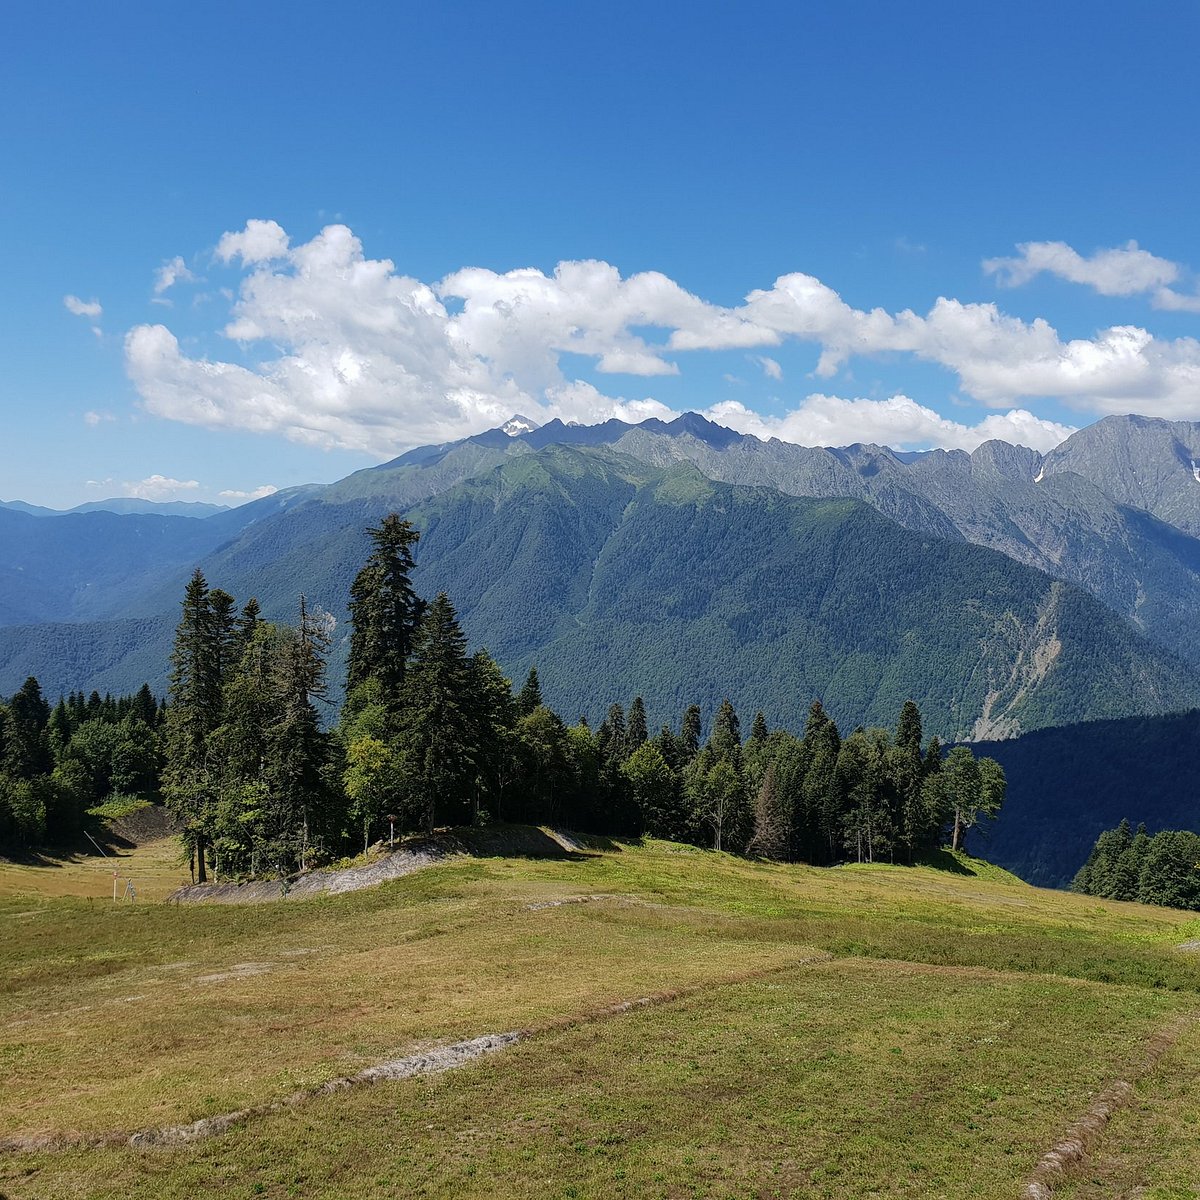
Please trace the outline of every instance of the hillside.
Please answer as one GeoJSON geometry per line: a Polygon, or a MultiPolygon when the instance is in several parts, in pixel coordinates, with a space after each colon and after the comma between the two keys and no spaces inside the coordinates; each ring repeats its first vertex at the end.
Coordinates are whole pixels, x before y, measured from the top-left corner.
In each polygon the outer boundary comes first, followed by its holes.
{"type": "Polygon", "coordinates": [[[420,558],[420,583],[428,591],[445,588],[457,599],[469,632],[512,670],[536,661],[553,705],[597,718],[610,698],[643,694],[654,722],[675,718],[691,699],[710,710],[727,694],[743,712],[763,708],[769,720],[795,725],[813,696],[821,697],[841,725],[890,723],[905,698],[917,699],[930,730],[945,735],[1040,727],[1094,714],[1169,709],[1170,697],[1194,692],[1191,674],[1142,640],[1089,597],[991,551],[912,534],[854,501],[805,501],[767,490],[716,485],[692,470],[638,471],[625,458],[551,447],[413,510],[426,535],[420,558]]]}
{"type": "MultiPolygon", "coordinates": [[[[644,695],[653,724],[676,720],[688,702],[712,711],[726,695],[747,715],[762,707],[770,721],[797,727],[812,697],[821,697],[841,726],[891,723],[905,698],[918,701],[930,731],[946,737],[995,735],[1095,717],[1168,711],[1200,702],[1197,673],[1148,643],[1089,596],[990,550],[906,531],[855,500],[800,500],[769,489],[716,484],[686,464],[663,470],[609,450],[553,446],[515,456],[407,510],[423,533],[415,582],[425,596],[444,589],[452,596],[473,643],[486,646],[516,679],[537,662],[549,702],[564,713],[598,720],[612,700],[644,695]]],[[[367,551],[364,529],[392,507],[394,495],[303,503],[283,519],[258,521],[201,562],[210,580],[242,598],[256,594],[268,616],[291,619],[299,592],[344,620],[349,583],[367,551]]],[[[53,670],[55,657],[71,646],[108,686],[134,688],[145,676],[162,685],[172,623],[166,618],[143,629],[124,661],[116,625],[0,632],[0,687],[37,666],[50,694],[67,672],[53,670]],[[156,654],[159,675],[144,674],[156,654]]],[[[157,607],[170,611],[179,599],[164,588],[157,607]]]]}
{"type": "MultiPolygon", "coordinates": [[[[95,899],[20,893],[0,863],[0,1051],[7,1063],[0,1188],[14,1200],[70,1196],[184,1198],[206,1189],[272,1197],[498,1196],[510,1200],[553,1193],[579,1197],[794,1194],[841,1200],[939,1195],[994,1200],[1048,1179],[1044,1157],[1104,1103],[1107,1129],[1056,1183],[1056,1196],[1185,1195],[1194,1166],[1200,958],[1178,946],[1197,937],[1197,921],[1177,912],[1042,891],[973,874],[886,867],[822,870],[756,864],[671,844],[598,843],[556,858],[453,857],[408,877],[354,894],[237,907],[111,903],[108,878],[97,873],[95,899]]],[[[137,852],[120,861],[123,876],[141,870],[137,852]]],[[[161,870],[159,850],[149,846],[146,869],[161,870]]]]}
{"type": "Polygon", "coordinates": [[[1200,712],[1193,711],[1165,716],[1100,721],[1036,731],[1015,739],[972,746],[975,752],[995,758],[1005,769],[1009,782],[1007,798],[998,820],[969,839],[974,850],[1040,886],[1066,887],[1085,860],[1100,832],[1127,819],[1135,826],[1143,821],[1150,832],[1173,828],[1200,829],[1200,812],[1192,783],[1200,741],[1200,712]]]}

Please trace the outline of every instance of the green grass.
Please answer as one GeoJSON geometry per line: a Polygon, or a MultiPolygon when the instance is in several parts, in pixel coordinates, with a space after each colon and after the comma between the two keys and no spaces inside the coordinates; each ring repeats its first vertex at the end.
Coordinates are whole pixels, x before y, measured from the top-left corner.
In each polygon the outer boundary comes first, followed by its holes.
{"type": "Polygon", "coordinates": [[[134,796],[120,795],[112,797],[102,804],[93,807],[87,810],[90,816],[116,820],[153,807],[150,801],[134,796]]]}
{"type": "MultiPolygon", "coordinates": [[[[135,905],[13,892],[0,866],[0,1062],[7,1080],[0,1136],[131,1131],[267,1102],[427,1044],[511,1029],[534,1029],[531,1039],[451,1075],[332,1095],[252,1122],[221,1137],[176,1150],[97,1149],[19,1154],[0,1162],[0,1189],[6,1196],[188,1196],[204,1187],[228,1196],[1001,1196],[1014,1193],[1041,1153],[1104,1086],[1130,1070],[1153,1031],[1176,1013],[1200,1010],[1200,956],[1176,948],[1200,932],[1194,915],[1029,888],[966,861],[960,871],[891,867],[824,870],[761,864],[651,841],[562,859],[459,859],[367,892],[248,906],[135,905]],[[596,1020],[594,1016],[619,1001],[677,992],[678,1000],[596,1020]],[[549,900],[599,895],[610,899],[535,908],[549,900]]],[[[1160,1090],[1179,1077],[1161,1068],[1142,1085],[1148,1122],[1162,1121],[1160,1090]]],[[[1199,1081],[1190,1108],[1178,1095],[1168,1105],[1195,1119],[1199,1081]]]]}

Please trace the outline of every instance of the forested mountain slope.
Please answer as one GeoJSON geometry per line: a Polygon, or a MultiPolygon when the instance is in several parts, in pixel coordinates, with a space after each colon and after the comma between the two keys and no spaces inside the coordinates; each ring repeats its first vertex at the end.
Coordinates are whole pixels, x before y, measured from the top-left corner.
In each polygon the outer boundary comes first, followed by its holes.
{"type": "Polygon", "coordinates": [[[724,695],[783,724],[799,719],[807,700],[819,695],[842,724],[883,723],[910,696],[918,701],[932,731],[950,735],[1004,734],[1093,715],[1170,710],[1174,698],[1195,694],[1196,675],[1140,638],[1092,598],[983,548],[913,534],[853,501],[805,501],[765,489],[718,485],[690,468],[640,472],[621,457],[552,447],[438,497],[412,514],[426,532],[419,559],[421,583],[454,594],[470,632],[511,669],[537,661],[552,704],[595,716],[609,697],[641,693],[659,720],[692,699],[713,707],[724,695]]]}
{"type": "MultiPolygon", "coordinates": [[[[453,597],[473,642],[485,645],[515,677],[537,662],[548,700],[562,712],[598,718],[612,700],[643,694],[653,721],[676,720],[687,702],[713,709],[726,694],[747,714],[763,707],[770,721],[799,726],[810,699],[820,696],[840,725],[890,722],[905,698],[917,699],[931,731],[950,737],[998,735],[1091,717],[1169,711],[1200,702],[1198,674],[1154,647],[1089,596],[990,550],[907,531],[855,500],[801,500],[772,490],[717,484],[686,464],[663,470],[608,450],[554,446],[506,457],[502,465],[407,510],[422,531],[416,580],[423,595],[445,590],[453,597]]],[[[210,581],[243,599],[256,594],[268,616],[292,617],[299,592],[343,619],[350,580],[366,555],[365,529],[394,505],[390,496],[304,504],[282,519],[258,522],[201,562],[210,581]]],[[[110,624],[77,629],[0,631],[0,689],[35,669],[53,696],[69,671],[91,664],[98,676],[70,679],[69,686],[126,688],[165,677],[170,619],[140,627],[110,624]],[[54,671],[51,660],[69,645],[75,658],[54,671]]],[[[173,612],[180,593],[163,587],[158,611],[173,612]]]]}
{"type": "MultiPolygon", "coordinates": [[[[1033,451],[992,440],[971,453],[947,450],[905,455],[877,445],[829,449],[747,438],[715,442],[700,429],[667,437],[639,427],[616,440],[615,448],[659,465],[688,460],[713,479],[771,486],[794,495],[858,497],[909,529],[986,546],[1086,589],[1167,648],[1200,663],[1200,635],[1194,615],[1200,611],[1200,544],[1189,525],[1179,528],[1131,504],[1128,489],[1116,488],[1117,499],[1107,491],[1109,479],[1121,475],[1095,460],[1084,474],[1072,469],[1072,438],[1046,462],[1033,451]]],[[[1161,468],[1200,507],[1200,484],[1172,450],[1170,463],[1161,468]]]]}

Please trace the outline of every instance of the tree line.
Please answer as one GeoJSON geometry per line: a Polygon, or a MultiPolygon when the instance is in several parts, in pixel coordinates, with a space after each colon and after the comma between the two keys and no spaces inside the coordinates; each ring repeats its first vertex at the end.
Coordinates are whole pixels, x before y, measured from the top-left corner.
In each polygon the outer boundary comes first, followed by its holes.
{"type": "Polygon", "coordinates": [[[726,699],[705,731],[699,706],[686,707],[676,726],[650,731],[642,698],[612,705],[594,730],[583,717],[570,725],[544,702],[535,667],[517,691],[485,649],[470,653],[454,607],[444,593],[427,602],[413,588],[414,553],[419,534],[395,513],[367,531],[372,550],[351,585],[346,695],[335,720],[325,680],[334,622],[301,597],[294,625],[264,621],[253,598],[243,606],[196,571],[186,588],[172,658],[169,704],[155,715],[162,798],[181,821],[195,877],[288,873],[363,848],[390,829],[431,832],[436,826],[504,822],[545,823],[618,836],[651,835],[785,862],[912,862],[949,840],[957,849],[967,828],[998,810],[1006,791],[1003,773],[994,761],[923,738],[920,713],[911,701],[903,706],[894,729],[857,729],[843,736],[818,700],[811,704],[802,733],[770,728],[759,712],[746,735],[733,705],[726,699]]]}
{"type": "Polygon", "coordinates": [[[1164,830],[1150,836],[1143,824],[1133,830],[1127,819],[1115,828],[1102,832],[1071,886],[1073,891],[1116,900],[1129,900],[1184,909],[1200,910],[1200,834],[1183,830],[1164,830]]]}
{"type": "Polygon", "coordinates": [[[107,695],[74,693],[51,708],[36,678],[30,677],[6,703],[0,701],[0,845],[31,847],[68,844],[80,838],[89,808],[114,800],[157,797],[161,767],[160,734],[165,712],[145,684],[137,694],[118,698],[107,695]]]}

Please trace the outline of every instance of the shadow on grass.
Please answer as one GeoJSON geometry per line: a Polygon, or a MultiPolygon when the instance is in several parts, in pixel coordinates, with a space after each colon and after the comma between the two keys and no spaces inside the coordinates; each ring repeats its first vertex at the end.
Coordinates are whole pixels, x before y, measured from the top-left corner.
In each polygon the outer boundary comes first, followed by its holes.
{"type": "Polygon", "coordinates": [[[927,853],[916,860],[915,865],[927,867],[953,874],[965,876],[978,877],[979,872],[948,849],[943,847],[936,851],[927,853]]]}
{"type": "Polygon", "coordinates": [[[499,823],[477,828],[453,828],[445,832],[467,853],[475,857],[529,858],[574,858],[591,857],[606,852],[621,852],[626,846],[638,844],[641,839],[624,839],[620,841],[606,835],[557,830],[551,832],[537,826],[499,823]]]}

